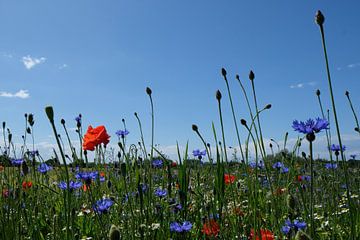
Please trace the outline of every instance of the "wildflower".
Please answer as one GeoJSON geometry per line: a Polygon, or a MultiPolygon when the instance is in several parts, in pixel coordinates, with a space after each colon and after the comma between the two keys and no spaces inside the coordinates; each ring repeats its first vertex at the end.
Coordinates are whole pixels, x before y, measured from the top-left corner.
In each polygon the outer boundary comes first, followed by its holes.
{"type": "Polygon", "coordinates": [[[299,230],[304,230],[307,226],[306,222],[300,221],[297,219],[296,219],[292,222],[288,219],[287,219],[284,226],[282,226],[281,231],[283,234],[287,235],[293,228],[296,233],[299,230]]]}
{"type": "Polygon", "coordinates": [[[218,223],[213,219],[210,219],[212,220],[206,222],[203,224],[202,233],[203,233],[208,236],[210,236],[217,237],[220,231],[220,227],[218,223]]]}
{"type": "Polygon", "coordinates": [[[92,181],[96,179],[98,175],[98,172],[96,171],[92,171],[94,172],[79,172],[74,176],[78,179],[82,179],[87,185],[90,185],[92,181]]]}
{"type": "Polygon", "coordinates": [[[328,129],[329,123],[326,119],[316,118],[315,120],[311,119],[308,119],[306,122],[295,120],[293,122],[292,128],[293,127],[295,131],[306,134],[312,134],[320,132],[321,130],[328,129]]]}
{"type": "Polygon", "coordinates": [[[337,168],[337,164],[333,163],[326,163],[325,166],[326,169],[336,169],[337,168]]]}
{"type": "MultiPolygon", "coordinates": [[[[340,145],[338,145],[332,144],[330,148],[331,151],[335,152],[339,152],[340,150],[340,145]]],[[[346,150],[346,146],[344,145],[342,145],[342,151],[345,151],[346,150]]]]}
{"type": "Polygon", "coordinates": [[[107,213],[108,212],[110,207],[112,206],[114,202],[111,199],[107,198],[103,198],[105,199],[98,200],[93,208],[95,212],[97,212],[99,214],[103,213],[107,213]]]}
{"type": "Polygon", "coordinates": [[[252,169],[256,168],[256,167],[260,169],[264,169],[265,166],[263,161],[259,161],[257,165],[256,162],[250,162],[249,165],[252,169]]]}
{"type": "Polygon", "coordinates": [[[274,163],[272,167],[275,169],[275,168],[280,169],[284,167],[284,164],[280,162],[276,162],[275,165],[274,163]]]}
{"type": "Polygon", "coordinates": [[[77,127],[80,128],[81,126],[81,121],[82,115],[80,114],[75,118],[76,124],[77,122],[77,127]]]}
{"type": "Polygon", "coordinates": [[[23,181],[22,183],[22,187],[24,190],[28,189],[32,187],[32,182],[30,181],[23,181]]]}
{"type": "Polygon", "coordinates": [[[126,128],[125,130],[119,130],[114,133],[119,137],[123,138],[130,133],[129,132],[126,128]]]}
{"type": "Polygon", "coordinates": [[[355,154],[353,154],[349,156],[353,159],[351,160],[355,160],[355,159],[357,155],[355,154]]]}
{"type": "Polygon", "coordinates": [[[199,160],[201,160],[203,156],[207,155],[206,154],[206,150],[201,151],[198,149],[197,149],[193,151],[193,155],[194,157],[198,157],[199,160]]]}
{"type": "Polygon", "coordinates": [[[162,168],[163,164],[163,161],[160,159],[156,159],[152,161],[152,166],[155,168],[162,168]]]}
{"type": "Polygon", "coordinates": [[[256,237],[255,234],[254,229],[251,229],[250,235],[250,239],[254,239],[259,240],[259,239],[266,240],[274,240],[275,238],[273,234],[270,230],[264,229],[260,229],[260,236],[261,234],[260,238],[257,232],[256,237]]]}
{"type": "Polygon", "coordinates": [[[94,150],[96,146],[100,145],[102,143],[106,146],[109,142],[110,136],[108,135],[104,126],[101,126],[94,128],[90,125],[83,139],[83,149],[92,151],[94,150]]]}
{"type": "MultiPolygon", "coordinates": [[[[82,185],[82,183],[80,182],[75,182],[71,180],[70,182],[69,180],[69,188],[72,189],[79,189],[82,185]]],[[[67,183],[65,181],[61,181],[58,185],[59,188],[63,190],[66,190],[67,188],[67,183]]]]}
{"type": "Polygon", "coordinates": [[[171,163],[171,167],[176,167],[177,166],[177,162],[173,161],[171,163]]]}
{"type": "Polygon", "coordinates": [[[2,196],[5,198],[9,197],[10,193],[9,189],[3,189],[2,192],[2,196]]]}
{"type": "Polygon", "coordinates": [[[230,184],[234,182],[236,178],[234,175],[230,174],[224,174],[224,181],[226,185],[230,184]]]}
{"type": "Polygon", "coordinates": [[[179,233],[183,231],[181,225],[177,222],[173,222],[171,223],[170,224],[170,231],[173,232],[177,232],[179,233]]]}
{"type": "Polygon", "coordinates": [[[45,163],[41,163],[38,167],[38,171],[43,174],[44,174],[51,170],[53,168],[45,163]]]}
{"type": "Polygon", "coordinates": [[[167,194],[167,190],[158,188],[155,190],[155,194],[156,196],[161,198],[166,196],[167,194]]]}
{"type": "Polygon", "coordinates": [[[310,181],[311,177],[307,175],[298,175],[297,178],[298,183],[299,182],[304,181],[310,181]]]}
{"type": "Polygon", "coordinates": [[[17,166],[17,167],[21,166],[24,161],[23,159],[12,159],[11,162],[13,166],[17,166]]]}

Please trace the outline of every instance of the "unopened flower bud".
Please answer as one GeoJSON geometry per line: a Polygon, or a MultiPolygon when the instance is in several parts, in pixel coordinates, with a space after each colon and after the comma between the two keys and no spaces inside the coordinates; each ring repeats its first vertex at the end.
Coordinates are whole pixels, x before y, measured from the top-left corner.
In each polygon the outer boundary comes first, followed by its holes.
{"type": "Polygon", "coordinates": [[[271,104],[267,104],[265,107],[265,109],[269,109],[273,106],[271,104]]]}
{"type": "Polygon", "coordinates": [[[240,121],[242,125],[247,126],[247,123],[245,119],[241,119],[240,121]]]}
{"type": "Polygon", "coordinates": [[[320,10],[318,10],[316,14],[315,19],[316,23],[320,26],[322,26],[325,20],[325,17],[324,16],[320,10]]]}
{"type": "Polygon", "coordinates": [[[218,90],[216,92],[216,98],[219,102],[221,100],[222,96],[221,92],[218,90]]]}
{"type": "Polygon", "coordinates": [[[52,106],[47,106],[45,109],[45,111],[50,122],[54,122],[54,114],[52,106]]]}
{"type": "Polygon", "coordinates": [[[346,90],[345,94],[348,98],[349,96],[349,92],[347,91],[346,90]]]}
{"type": "Polygon", "coordinates": [[[63,119],[61,119],[61,124],[64,125],[65,124],[65,120],[63,119]]]}
{"type": "Polygon", "coordinates": [[[224,78],[226,78],[227,73],[225,69],[223,67],[221,71],[224,78]]]}
{"type": "Polygon", "coordinates": [[[249,78],[252,82],[254,80],[255,76],[253,71],[251,70],[249,74],[249,78]]]}
{"type": "Polygon", "coordinates": [[[192,130],[196,132],[198,132],[198,126],[194,124],[192,126],[192,130]]]}
{"type": "Polygon", "coordinates": [[[148,87],[146,89],[146,93],[150,96],[152,94],[152,90],[148,87]]]}
{"type": "Polygon", "coordinates": [[[321,90],[317,89],[316,94],[318,96],[320,96],[320,91],[321,90]]]}

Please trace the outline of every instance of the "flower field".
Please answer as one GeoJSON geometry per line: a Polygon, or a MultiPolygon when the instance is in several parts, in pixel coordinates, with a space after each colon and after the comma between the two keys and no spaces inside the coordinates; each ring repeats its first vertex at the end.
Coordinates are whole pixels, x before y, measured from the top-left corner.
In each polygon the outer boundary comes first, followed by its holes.
{"type": "MultiPolygon", "coordinates": [[[[34,137],[32,133],[36,126],[33,114],[25,114],[26,122],[24,140],[20,149],[15,147],[11,131],[4,121],[2,125],[4,144],[1,148],[0,165],[1,194],[0,199],[0,239],[206,239],[360,239],[360,165],[356,155],[347,156],[339,128],[326,50],[324,28],[324,17],[319,10],[316,15],[316,23],[319,27],[323,44],[332,111],[333,115],[325,115],[321,102],[322,95],[319,90],[313,96],[319,100],[321,110],[315,118],[295,120],[287,126],[300,135],[294,146],[287,145],[287,134],[284,145],[275,147],[270,143],[271,152],[267,152],[261,126],[261,114],[272,108],[270,103],[263,108],[257,105],[255,72],[250,71],[247,81],[240,80],[239,75],[235,77],[241,88],[249,111],[249,117],[235,116],[227,72],[223,67],[221,75],[227,88],[226,95],[217,90],[214,100],[218,105],[220,129],[212,128],[213,139],[204,139],[201,126],[192,125],[193,132],[203,143],[202,149],[193,149],[187,144],[185,150],[178,149],[178,159],[170,159],[154,145],[154,114],[156,110],[151,89],[147,87],[145,93],[149,98],[151,110],[151,143],[145,143],[140,116],[136,112],[134,119],[138,124],[141,137],[137,143],[129,143],[126,137],[131,133],[125,126],[115,133],[116,137],[111,138],[105,126],[83,126],[81,113],[69,122],[59,118],[50,105],[44,110],[57,143],[53,159],[43,160],[40,152],[33,148],[34,137]],[[234,124],[240,156],[238,160],[232,158],[227,149],[222,108],[223,104],[230,104],[234,124]],[[328,159],[315,159],[313,146],[319,135],[327,138],[328,159]],[[107,147],[110,141],[118,144],[116,158],[109,161],[107,147]],[[81,145],[76,145],[69,139],[68,126],[75,127],[81,145]],[[239,134],[240,127],[248,131],[244,137],[239,134]],[[298,151],[301,145],[307,148],[306,152],[298,151]],[[251,92],[245,91],[244,85],[250,85],[251,92]]],[[[354,114],[355,132],[360,135],[359,126],[349,92],[345,95],[354,114]]]]}

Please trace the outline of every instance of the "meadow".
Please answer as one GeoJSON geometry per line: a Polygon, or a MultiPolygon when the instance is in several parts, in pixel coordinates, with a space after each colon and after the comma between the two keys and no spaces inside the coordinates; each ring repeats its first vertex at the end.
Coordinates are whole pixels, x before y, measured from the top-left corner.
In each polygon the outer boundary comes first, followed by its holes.
{"type": "MultiPolygon", "coordinates": [[[[57,144],[53,159],[45,160],[33,146],[35,141],[32,131],[36,126],[33,114],[26,114],[22,147],[16,149],[6,122],[2,123],[4,143],[1,147],[0,168],[1,194],[0,199],[0,239],[200,239],[360,239],[360,165],[355,155],[346,157],[346,147],[342,143],[326,49],[324,29],[324,17],[319,10],[315,18],[322,42],[324,58],[330,95],[323,96],[319,90],[314,95],[320,106],[319,116],[296,120],[288,125],[301,136],[294,146],[287,145],[287,134],[281,147],[275,140],[270,145],[271,152],[266,152],[260,115],[271,108],[271,104],[259,107],[257,103],[255,73],[251,71],[246,81],[235,76],[243,95],[250,116],[236,116],[228,80],[230,74],[223,68],[219,74],[227,88],[227,93],[216,92],[214,99],[218,105],[218,118],[221,128],[212,127],[213,139],[204,139],[201,126],[191,125],[193,132],[203,143],[203,149],[192,149],[188,144],[183,152],[178,146],[178,159],[170,159],[155,146],[154,131],[154,113],[156,109],[153,100],[152,89],[146,88],[152,115],[151,143],[145,143],[140,116],[135,112],[134,119],[138,124],[141,137],[137,143],[127,143],[128,131],[124,120],[122,129],[116,132],[118,144],[117,155],[110,162],[108,151],[109,137],[105,126],[87,127],[82,126],[82,115],[75,116],[73,120],[68,122],[59,118],[52,106],[47,106],[44,112],[47,116],[57,144]],[[229,153],[224,129],[222,108],[223,104],[230,104],[234,126],[238,146],[236,159],[229,153]],[[329,154],[328,159],[315,159],[313,155],[313,144],[319,135],[326,135],[329,154]],[[72,144],[68,133],[68,126],[75,127],[81,145],[72,144]],[[321,97],[329,97],[331,101],[331,112],[324,112],[321,97]],[[239,136],[240,127],[247,130],[247,136],[239,136]],[[299,152],[300,145],[307,146],[308,152],[299,152]],[[244,85],[250,85],[251,91],[247,92],[244,85]],[[89,151],[94,153],[90,159],[89,151]]],[[[360,134],[358,119],[350,97],[350,93],[346,91],[345,96],[354,115],[355,133],[360,134]]]]}

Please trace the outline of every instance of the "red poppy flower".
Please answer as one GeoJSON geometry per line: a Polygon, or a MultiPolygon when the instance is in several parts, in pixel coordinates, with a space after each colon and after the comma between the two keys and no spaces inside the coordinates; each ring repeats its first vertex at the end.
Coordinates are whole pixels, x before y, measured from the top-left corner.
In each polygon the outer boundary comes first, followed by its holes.
{"type": "Polygon", "coordinates": [[[220,231],[220,227],[218,223],[213,219],[212,219],[209,221],[205,222],[203,226],[202,233],[203,233],[208,236],[212,236],[216,237],[219,233],[220,231]]]}
{"type": "Polygon", "coordinates": [[[22,186],[22,187],[24,190],[28,189],[32,187],[32,182],[30,181],[23,181],[22,186]]]}
{"type": "Polygon", "coordinates": [[[177,165],[178,164],[174,161],[171,163],[171,167],[176,167],[177,165]]]}
{"type": "Polygon", "coordinates": [[[264,229],[260,229],[260,231],[261,239],[257,232],[257,234],[255,238],[254,229],[251,229],[250,235],[250,239],[252,240],[254,239],[258,240],[262,239],[263,240],[274,240],[275,238],[273,234],[270,230],[264,229]]]}
{"type": "Polygon", "coordinates": [[[105,173],[104,172],[100,172],[100,177],[105,177],[105,173]]]}
{"type": "Polygon", "coordinates": [[[99,126],[95,128],[91,128],[93,127],[90,125],[83,139],[83,149],[93,151],[97,145],[101,144],[102,143],[106,146],[109,142],[110,136],[108,135],[104,126],[99,126]]]}
{"type": "Polygon", "coordinates": [[[300,175],[299,174],[296,178],[298,182],[301,182],[302,180],[302,176],[300,175]]]}
{"type": "Polygon", "coordinates": [[[230,184],[234,182],[236,178],[234,175],[230,174],[224,174],[224,180],[226,185],[230,184]]]}

